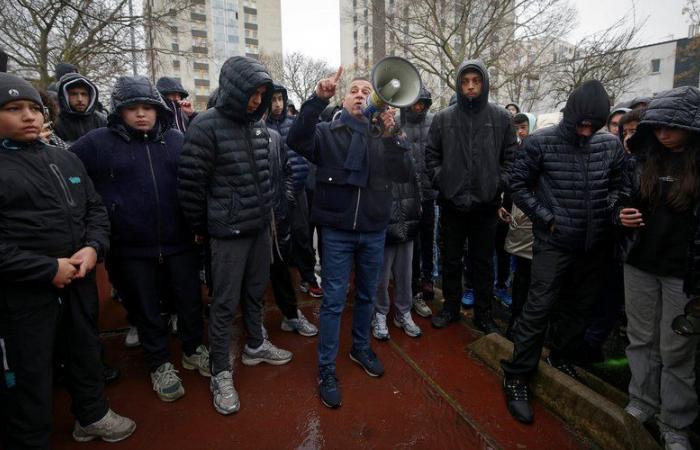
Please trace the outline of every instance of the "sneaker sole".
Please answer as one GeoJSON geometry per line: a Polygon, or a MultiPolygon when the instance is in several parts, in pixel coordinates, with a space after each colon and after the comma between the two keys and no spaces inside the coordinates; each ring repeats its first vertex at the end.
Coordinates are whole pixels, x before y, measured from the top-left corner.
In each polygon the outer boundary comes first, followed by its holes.
{"type": "Polygon", "coordinates": [[[353,356],[350,352],[349,354],[349,358],[354,362],[361,366],[363,369],[369,376],[377,378],[381,377],[384,374],[377,374],[369,371],[360,361],[353,357],[353,356]]]}
{"type": "Polygon", "coordinates": [[[421,317],[426,318],[428,318],[432,316],[432,312],[428,313],[422,312],[417,308],[414,305],[413,309],[415,313],[421,317]]]}
{"type": "Polygon", "coordinates": [[[288,325],[284,322],[282,322],[280,327],[282,331],[291,332],[295,332],[300,335],[306,337],[312,337],[317,335],[319,331],[317,331],[313,333],[302,332],[302,331],[296,328],[294,328],[288,325]]]}
{"type": "Polygon", "coordinates": [[[122,441],[126,439],[132,435],[135,431],[136,427],[136,422],[132,426],[124,436],[116,437],[107,437],[88,435],[76,435],[74,431],[72,434],[72,438],[77,442],[90,442],[97,439],[110,443],[114,443],[122,441]]]}
{"type": "Polygon", "coordinates": [[[163,394],[156,392],[157,395],[160,400],[167,403],[174,402],[178,400],[184,396],[185,395],[185,391],[184,387],[181,386],[179,390],[174,393],[170,394],[163,394]]]}
{"type": "Polygon", "coordinates": [[[374,331],[373,330],[372,335],[373,337],[379,341],[384,342],[389,341],[390,339],[390,335],[388,334],[385,336],[378,335],[374,333],[374,331]]]}
{"type": "Polygon", "coordinates": [[[235,407],[233,410],[225,410],[219,407],[215,404],[214,405],[215,410],[220,414],[225,415],[230,415],[235,413],[239,411],[240,409],[240,401],[235,407]]]}
{"type": "Polygon", "coordinates": [[[314,298],[323,298],[323,294],[316,294],[312,292],[308,291],[307,294],[314,298]]]}
{"type": "Polygon", "coordinates": [[[135,348],[141,346],[140,340],[139,342],[133,343],[129,343],[125,342],[125,344],[124,344],[126,348],[135,348]]]}
{"type": "Polygon", "coordinates": [[[422,332],[418,332],[417,334],[412,332],[410,332],[404,327],[403,327],[401,323],[396,320],[396,318],[393,319],[393,324],[397,327],[403,330],[405,334],[412,338],[419,337],[421,336],[422,332]]]}
{"type": "Polygon", "coordinates": [[[342,406],[342,402],[336,405],[332,405],[328,403],[321,397],[320,399],[322,404],[326,407],[330,409],[337,409],[341,407],[342,406]]]}
{"type": "Polygon", "coordinates": [[[192,370],[197,370],[199,373],[201,375],[208,378],[211,377],[211,373],[203,371],[200,367],[194,364],[192,364],[188,362],[183,358],[181,361],[182,367],[187,370],[194,371],[192,370]]]}
{"type": "Polygon", "coordinates": [[[252,366],[257,365],[264,362],[273,365],[283,365],[289,363],[292,359],[292,357],[282,360],[274,360],[263,358],[255,358],[243,355],[241,359],[243,364],[247,366],[252,366]]]}

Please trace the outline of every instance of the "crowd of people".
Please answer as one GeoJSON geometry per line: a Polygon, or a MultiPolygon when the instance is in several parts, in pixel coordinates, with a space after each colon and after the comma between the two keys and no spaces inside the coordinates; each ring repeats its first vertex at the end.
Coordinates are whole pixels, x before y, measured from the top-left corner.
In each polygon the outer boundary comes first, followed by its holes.
{"type": "Polygon", "coordinates": [[[666,449],[690,449],[688,430],[699,414],[694,375],[697,336],[679,334],[673,319],[687,314],[689,301],[700,294],[700,90],[685,86],[613,107],[602,83],[590,79],[571,92],[558,124],[544,126],[513,102],[505,107],[489,102],[489,72],[481,60],[466,60],[455,73],[456,92],[449,106],[434,113],[431,94],[423,87],[413,105],[367,117],[364,112],[373,87],[366,77],[354,77],[340,93],[343,69],[318,83],[314,94],[295,112],[284,86],[274,83],[263,63],[247,57],[232,57],[224,63],[207,111],[195,111],[177,78],[118,77],[107,109],[101,105],[97,85],[69,64],[58,64],[55,83],[42,93],[21,77],[0,72],[0,280],[0,430],[4,449],[49,448],[53,372],[60,370],[72,401],[75,441],[120,441],[134,433],[136,422],[109,409],[103,385],[119,374],[104,363],[97,325],[98,301],[95,266],[103,261],[111,283],[128,314],[127,346],[141,346],[155,396],[167,403],[186,394],[168,345],[172,328],[182,346],[181,367],[208,377],[214,410],[227,416],[241,408],[230,355],[234,318],[240,307],[246,333],[240,361],[245,365],[290,363],[293,354],[272,344],[264,324],[264,295],[269,283],[282,316],[280,329],[307,337],[318,336],[318,394],[325,407],[339,408],[343,400],[337,370],[341,315],[352,291],[352,360],[372,378],[386,372],[370,341],[390,340],[389,317],[396,330],[418,339],[424,332],[412,316],[426,317],[437,331],[461,320],[461,308],[474,309],[473,326],[484,333],[502,333],[492,311],[495,299],[511,311],[504,335],[515,344],[512,357],[502,362],[504,399],[513,418],[526,424],[534,421],[529,384],[547,347],[545,363],[576,379],[578,363],[602,359],[602,347],[624,309],[631,379],[626,412],[641,423],[657,420],[666,449]],[[318,325],[310,322],[297,306],[297,290],[321,300],[318,325]],[[208,321],[204,321],[202,283],[210,289],[208,321]],[[441,278],[443,303],[434,306],[436,279],[441,278]]]}

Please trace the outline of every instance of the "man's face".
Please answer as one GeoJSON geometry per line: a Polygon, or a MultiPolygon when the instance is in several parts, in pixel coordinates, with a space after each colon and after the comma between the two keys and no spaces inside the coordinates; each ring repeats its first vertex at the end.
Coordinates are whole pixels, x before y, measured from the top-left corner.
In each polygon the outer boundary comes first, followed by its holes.
{"type": "Polygon", "coordinates": [[[608,131],[614,135],[618,136],[619,134],[619,123],[620,119],[623,115],[624,114],[620,112],[613,115],[609,122],[608,131]]]}
{"type": "Polygon", "coordinates": [[[594,133],[593,127],[591,122],[589,121],[582,121],[581,123],[576,126],[576,134],[583,137],[591,137],[594,133]]]}
{"type": "Polygon", "coordinates": [[[513,105],[508,105],[506,109],[512,114],[514,115],[518,113],[518,112],[517,108],[513,105]]]}
{"type": "Polygon", "coordinates": [[[246,113],[250,114],[254,113],[259,107],[267,90],[267,86],[263,85],[263,86],[258,87],[251,97],[249,99],[247,106],[246,113]]]}
{"type": "Polygon", "coordinates": [[[355,117],[359,118],[363,117],[363,110],[366,104],[366,100],[372,92],[372,86],[368,81],[360,80],[354,80],[351,84],[344,98],[343,105],[348,112],[355,117]]]}
{"type": "Polygon", "coordinates": [[[623,125],[623,137],[622,135],[624,148],[627,153],[631,152],[628,142],[631,137],[635,134],[639,122],[635,121],[631,121],[623,125]]]}
{"type": "Polygon", "coordinates": [[[483,79],[482,75],[478,72],[469,70],[465,72],[462,76],[460,81],[460,85],[461,93],[465,96],[471,99],[478,97],[481,93],[483,88],[483,79]]]}
{"type": "Polygon", "coordinates": [[[165,97],[170,100],[176,102],[174,103],[179,103],[182,99],[181,94],[179,93],[172,92],[170,93],[165,94],[165,97]]]}
{"type": "Polygon", "coordinates": [[[38,139],[44,123],[43,108],[36,103],[26,100],[17,100],[5,104],[0,110],[0,138],[9,139],[18,142],[30,142],[38,139]]]}
{"type": "Polygon", "coordinates": [[[271,113],[273,117],[278,117],[282,114],[284,105],[284,100],[282,92],[276,92],[272,94],[271,107],[271,113]]]}
{"type": "Polygon", "coordinates": [[[132,128],[142,131],[147,132],[153,129],[156,123],[157,114],[154,106],[149,104],[138,103],[136,104],[128,105],[121,110],[121,116],[125,123],[132,128]]]}
{"type": "Polygon", "coordinates": [[[525,122],[515,124],[517,137],[521,140],[522,140],[529,135],[529,124],[527,121],[525,122]]]}
{"type": "Polygon", "coordinates": [[[77,86],[71,88],[67,90],[68,96],[68,101],[70,106],[73,111],[80,112],[86,112],[87,108],[90,101],[90,95],[89,91],[86,87],[82,86],[77,86]]]}
{"type": "Polygon", "coordinates": [[[659,142],[665,147],[671,150],[681,150],[689,139],[690,135],[689,131],[681,129],[668,127],[654,127],[654,133],[659,142]]]}
{"type": "Polygon", "coordinates": [[[424,102],[422,101],[418,101],[411,106],[411,111],[414,113],[419,114],[425,111],[426,110],[426,106],[424,102]]]}

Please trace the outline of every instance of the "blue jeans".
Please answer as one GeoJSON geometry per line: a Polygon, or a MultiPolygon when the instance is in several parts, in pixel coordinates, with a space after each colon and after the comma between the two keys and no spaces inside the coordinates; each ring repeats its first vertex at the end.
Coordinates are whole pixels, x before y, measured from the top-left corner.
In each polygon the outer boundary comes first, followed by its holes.
{"type": "Polygon", "coordinates": [[[355,281],[356,295],[353,308],[353,325],[352,329],[353,345],[356,349],[368,349],[373,305],[372,299],[376,291],[383,263],[385,239],[385,230],[378,232],[343,231],[328,227],[322,228],[322,286],[324,295],[320,310],[320,335],[318,349],[319,367],[335,370],[335,362],[338,352],[341,316],[345,305],[351,270],[354,262],[355,266],[355,281]]]}

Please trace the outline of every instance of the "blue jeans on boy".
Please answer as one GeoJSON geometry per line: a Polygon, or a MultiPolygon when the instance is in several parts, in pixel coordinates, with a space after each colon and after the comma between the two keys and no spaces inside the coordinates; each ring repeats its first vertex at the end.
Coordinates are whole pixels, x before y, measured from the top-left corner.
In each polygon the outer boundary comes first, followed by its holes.
{"type": "Polygon", "coordinates": [[[323,242],[322,288],[324,295],[320,310],[320,335],[318,349],[319,367],[335,371],[335,363],[338,351],[341,316],[345,305],[350,275],[354,261],[355,269],[355,282],[356,294],[353,309],[353,321],[352,330],[353,344],[356,349],[369,349],[369,338],[373,307],[373,297],[376,293],[383,262],[385,239],[385,230],[374,232],[344,231],[329,227],[323,227],[321,235],[323,242]]]}

